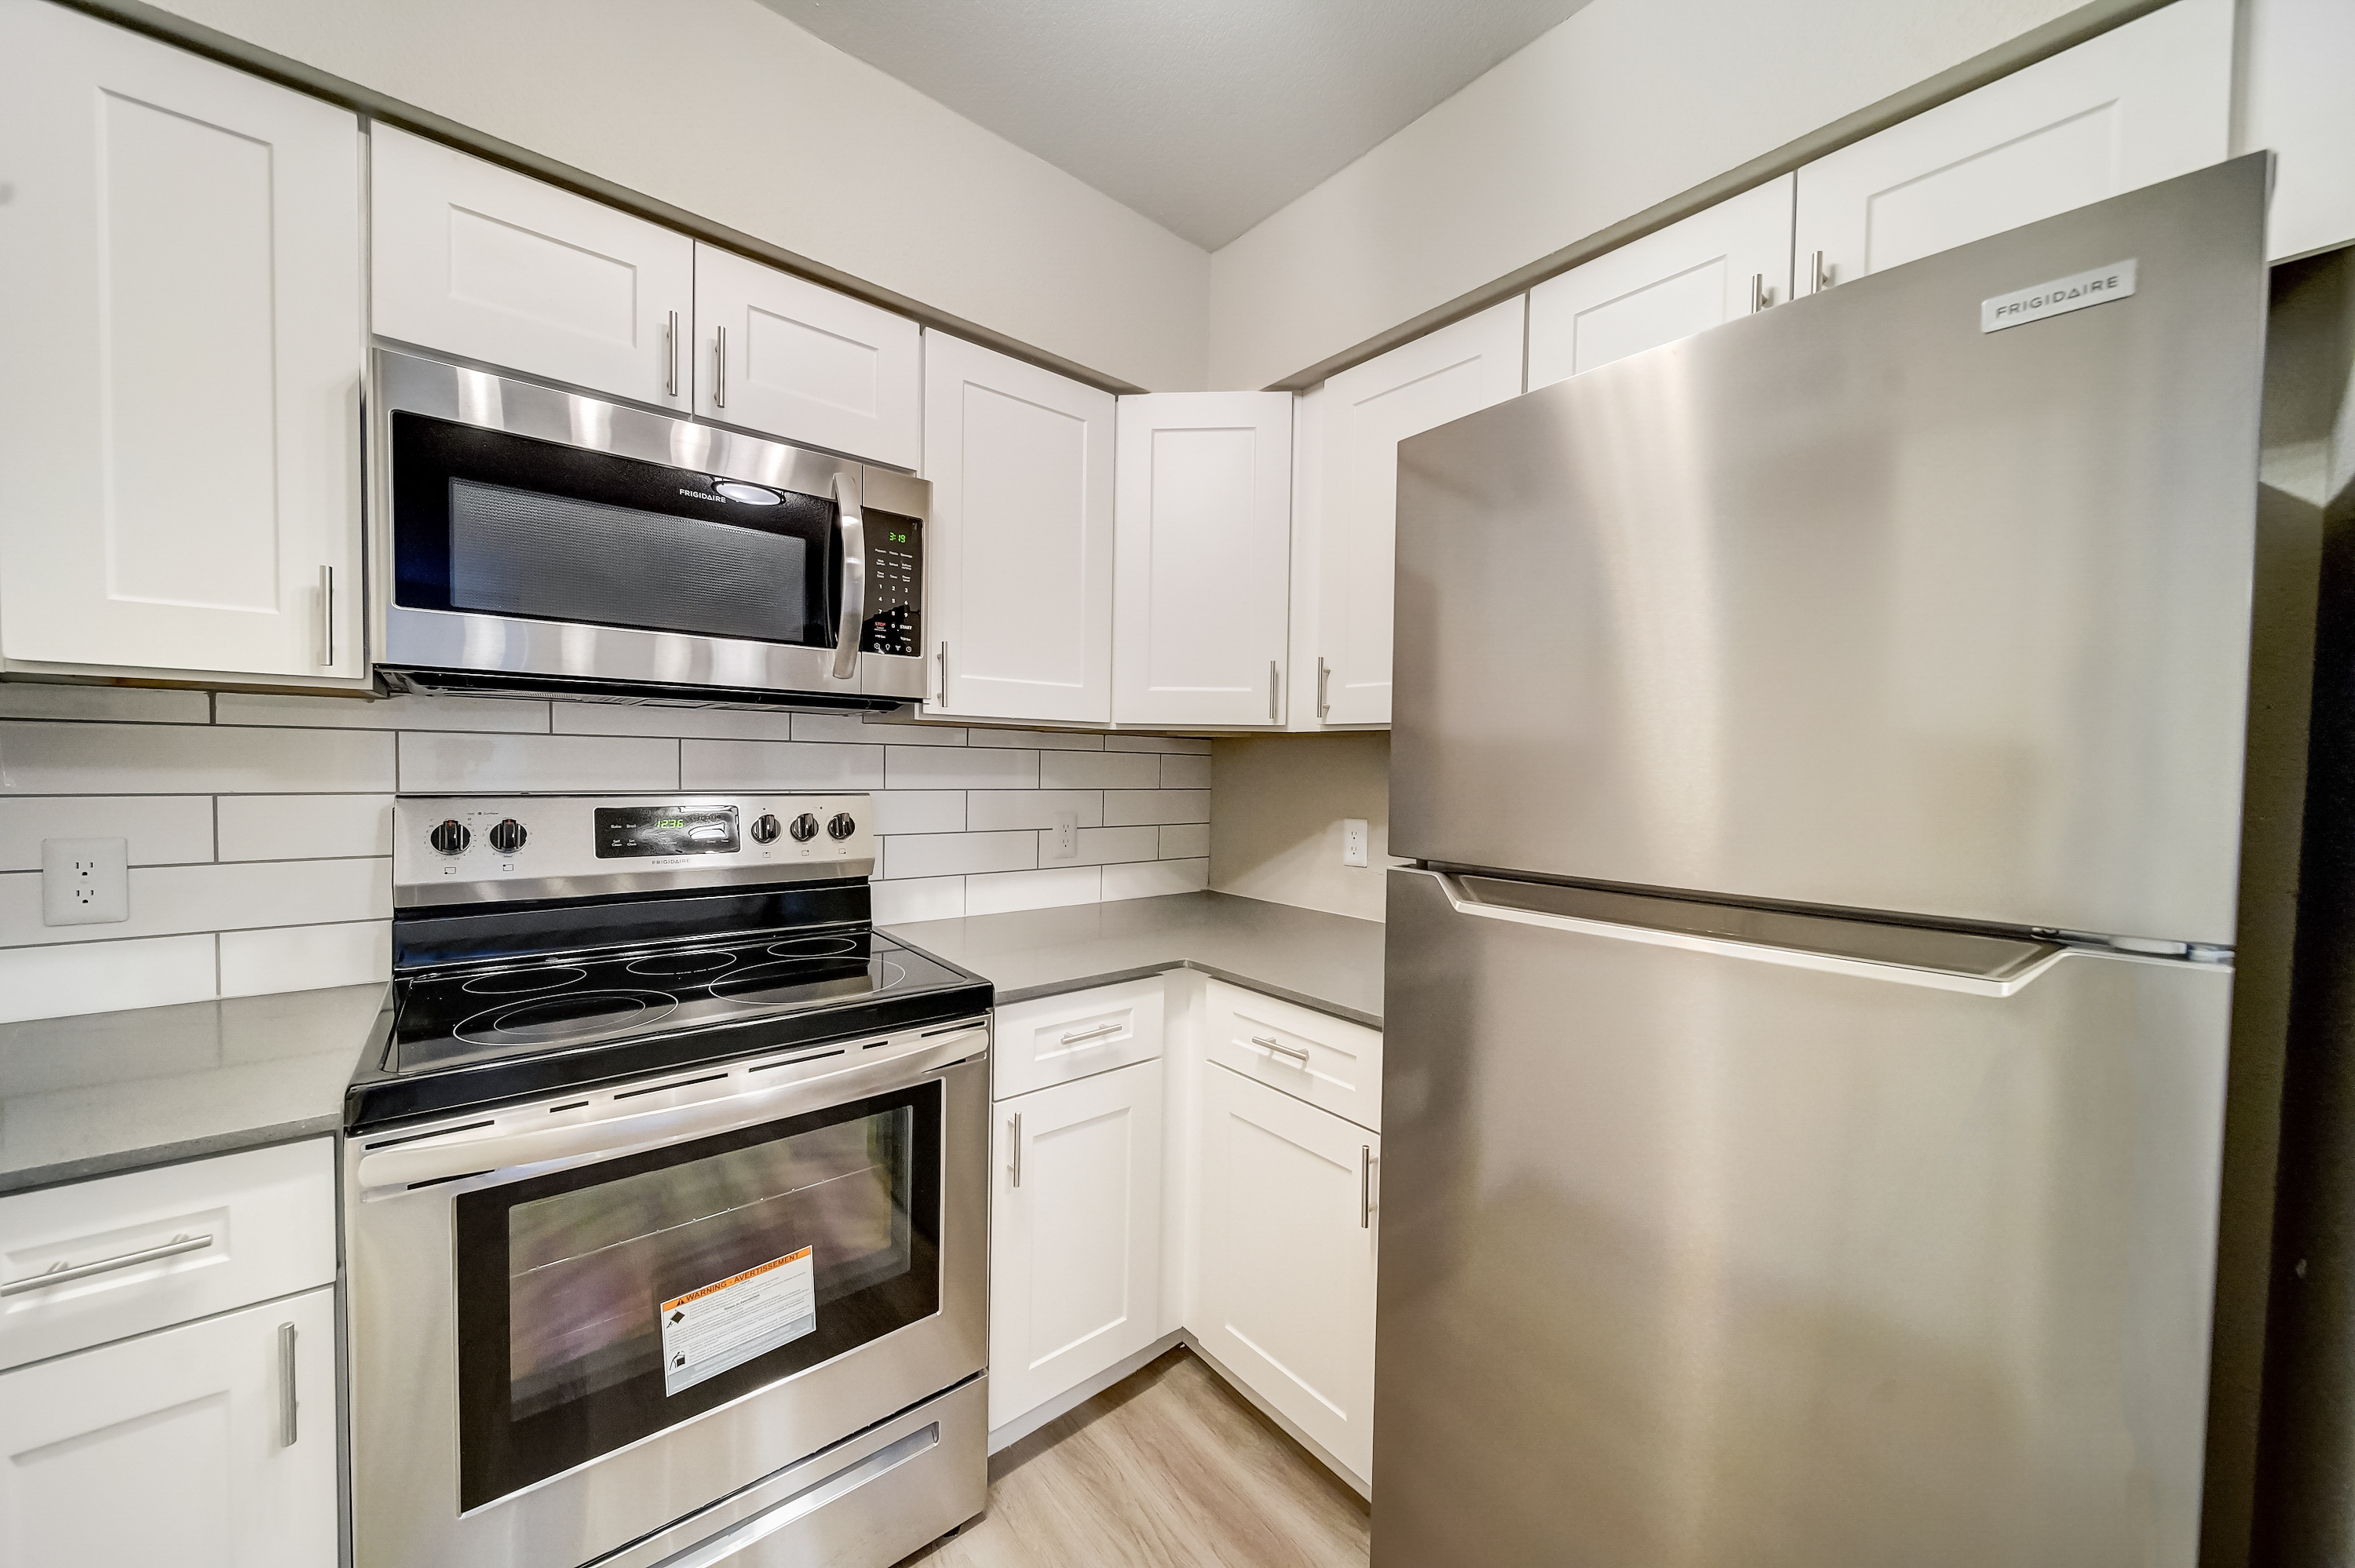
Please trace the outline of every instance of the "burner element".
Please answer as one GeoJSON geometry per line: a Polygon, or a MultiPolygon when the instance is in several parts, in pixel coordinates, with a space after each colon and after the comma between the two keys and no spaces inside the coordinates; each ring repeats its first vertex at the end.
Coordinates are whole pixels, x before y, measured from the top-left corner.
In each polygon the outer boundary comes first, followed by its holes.
{"type": "Polygon", "coordinates": [[[684,951],[655,955],[631,961],[624,966],[625,972],[648,978],[675,979],[714,974],[737,963],[740,957],[735,953],[716,949],[694,949],[684,951]]]}
{"type": "Polygon", "coordinates": [[[575,984],[585,977],[585,969],[570,966],[551,965],[474,976],[462,982],[461,990],[478,995],[515,995],[553,991],[575,984]]]}
{"type": "Polygon", "coordinates": [[[796,959],[754,966],[713,981],[708,989],[713,999],[745,1006],[772,1006],[783,1003],[809,1002],[876,993],[892,989],[905,980],[905,969],[888,959],[876,959],[872,964],[820,959],[796,959]]]}
{"type": "Polygon", "coordinates": [[[640,1033],[667,1015],[677,1004],[668,994],[653,991],[595,991],[514,1003],[482,1011],[463,1022],[453,1033],[456,1039],[475,1044],[541,1047],[587,1044],[640,1033]]]}
{"type": "Polygon", "coordinates": [[[843,957],[864,953],[865,948],[861,938],[848,936],[831,936],[801,938],[772,944],[765,949],[770,955],[783,959],[798,959],[843,957]]]}

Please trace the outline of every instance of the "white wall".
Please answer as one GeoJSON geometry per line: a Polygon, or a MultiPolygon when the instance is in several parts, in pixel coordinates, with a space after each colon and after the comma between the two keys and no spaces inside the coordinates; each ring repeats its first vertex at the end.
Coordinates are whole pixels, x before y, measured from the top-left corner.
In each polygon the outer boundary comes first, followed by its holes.
{"type": "Polygon", "coordinates": [[[1221,807],[1210,831],[1209,885],[1216,891],[1373,920],[1384,919],[1387,867],[1406,863],[1387,854],[1390,735],[1385,732],[1335,732],[1217,739],[1212,745],[1214,789],[1221,807]],[[1351,817],[1369,821],[1369,866],[1356,869],[1342,863],[1342,822],[1351,817]]]}
{"type": "Polygon", "coordinates": [[[1255,388],[1283,379],[2065,14],[2079,0],[1957,0],[1936,4],[1851,0],[1597,0],[1213,256],[1211,260],[1209,385],[1255,388]]]}
{"type": "Polygon", "coordinates": [[[1108,376],[1156,391],[1201,388],[1209,258],[1198,247],[749,0],[157,0],[169,12],[646,195],[1108,376]]]}

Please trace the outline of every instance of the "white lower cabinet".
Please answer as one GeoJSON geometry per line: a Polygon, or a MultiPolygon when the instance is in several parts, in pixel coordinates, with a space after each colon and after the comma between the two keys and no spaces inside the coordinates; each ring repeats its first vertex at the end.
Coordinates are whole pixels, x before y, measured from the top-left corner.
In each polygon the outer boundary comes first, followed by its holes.
{"type": "Polygon", "coordinates": [[[333,1568],[338,1554],[333,1289],[320,1289],[66,1356],[0,1375],[0,1568],[148,1568],[169,1563],[189,1568],[333,1568]]]}
{"type": "Polygon", "coordinates": [[[1203,1067],[1199,1167],[1201,1184],[1192,1331],[1214,1361],[1362,1481],[1371,1474],[1375,1273],[1380,1135],[1215,1065],[1203,1067]]]}
{"type": "Polygon", "coordinates": [[[990,1426],[995,1430],[1135,1354],[1161,1336],[1162,1065],[1156,1059],[997,1101],[993,1139],[996,1175],[991,1245],[990,1426]]]}

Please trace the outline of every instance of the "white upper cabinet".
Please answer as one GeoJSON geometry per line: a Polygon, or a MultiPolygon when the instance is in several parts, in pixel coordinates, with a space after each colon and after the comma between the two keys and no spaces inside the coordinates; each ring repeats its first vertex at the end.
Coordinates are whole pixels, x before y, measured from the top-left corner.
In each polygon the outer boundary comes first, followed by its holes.
{"type": "Polygon", "coordinates": [[[2229,154],[2234,24],[2233,0],[2177,0],[2155,12],[1838,151],[1798,170],[1796,233],[1799,292],[1848,281],[2208,165],[2229,154]]]}
{"type": "Polygon", "coordinates": [[[1115,400],[1112,395],[954,338],[929,332],[924,336],[923,473],[933,488],[927,553],[928,622],[932,629],[933,691],[927,715],[1102,725],[1111,719],[1115,400]]]}
{"type": "Polygon", "coordinates": [[[1313,663],[1301,666],[1295,728],[1313,716],[1330,726],[1383,726],[1391,719],[1397,444],[1401,440],[1519,395],[1523,387],[1524,301],[1517,297],[1330,377],[1315,397],[1319,473],[1303,479],[1314,500],[1301,527],[1316,566],[1306,580],[1313,663]]]}
{"type": "Polygon", "coordinates": [[[1794,175],[1785,175],[1696,214],[1540,284],[1529,295],[1528,387],[1540,387],[1789,300],[1791,289],[1794,175]]]}
{"type": "Polygon", "coordinates": [[[695,246],[696,412],[703,418],[910,471],[921,464],[921,331],[916,322],[706,244],[695,246]]]}
{"type": "Polygon", "coordinates": [[[687,409],[692,403],[689,340],[693,328],[695,244],[685,236],[539,181],[380,124],[372,131],[372,326],[382,336],[644,404],[687,409]]]}
{"type": "Polygon", "coordinates": [[[2270,148],[2278,157],[2269,216],[2269,257],[2278,261],[2355,241],[2355,93],[2349,90],[2349,65],[2355,60],[2355,6],[2345,0],[2243,0],[2244,110],[2236,153],[2270,148]]]}
{"type": "Polygon", "coordinates": [[[11,187],[0,221],[0,656],[9,668],[115,669],[290,683],[353,683],[368,672],[362,636],[359,395],[363,349],[361,135],[350,112],[49,4],[5,0],[0,20],[0,181],[11,187]]]}
{"type": "Polygon", "coordinates": [[[1288,607],[1292,396],[1285,393],[1158,393],[1120,398],[1113,718],[1121,724],[1270,727],[1283,724],[1288,607]]]}

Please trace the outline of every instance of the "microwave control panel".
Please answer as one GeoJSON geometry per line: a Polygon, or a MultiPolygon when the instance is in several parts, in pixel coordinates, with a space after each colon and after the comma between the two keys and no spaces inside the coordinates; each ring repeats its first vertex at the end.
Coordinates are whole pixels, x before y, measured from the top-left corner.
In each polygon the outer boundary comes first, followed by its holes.
{"type": "Polygon", "coordinates": [[[922,656],[922,521],[871,508],[864,512],[864,545],[866,555],[865,620],[860,643],[861,652],[911,657],[922,656]]]}

